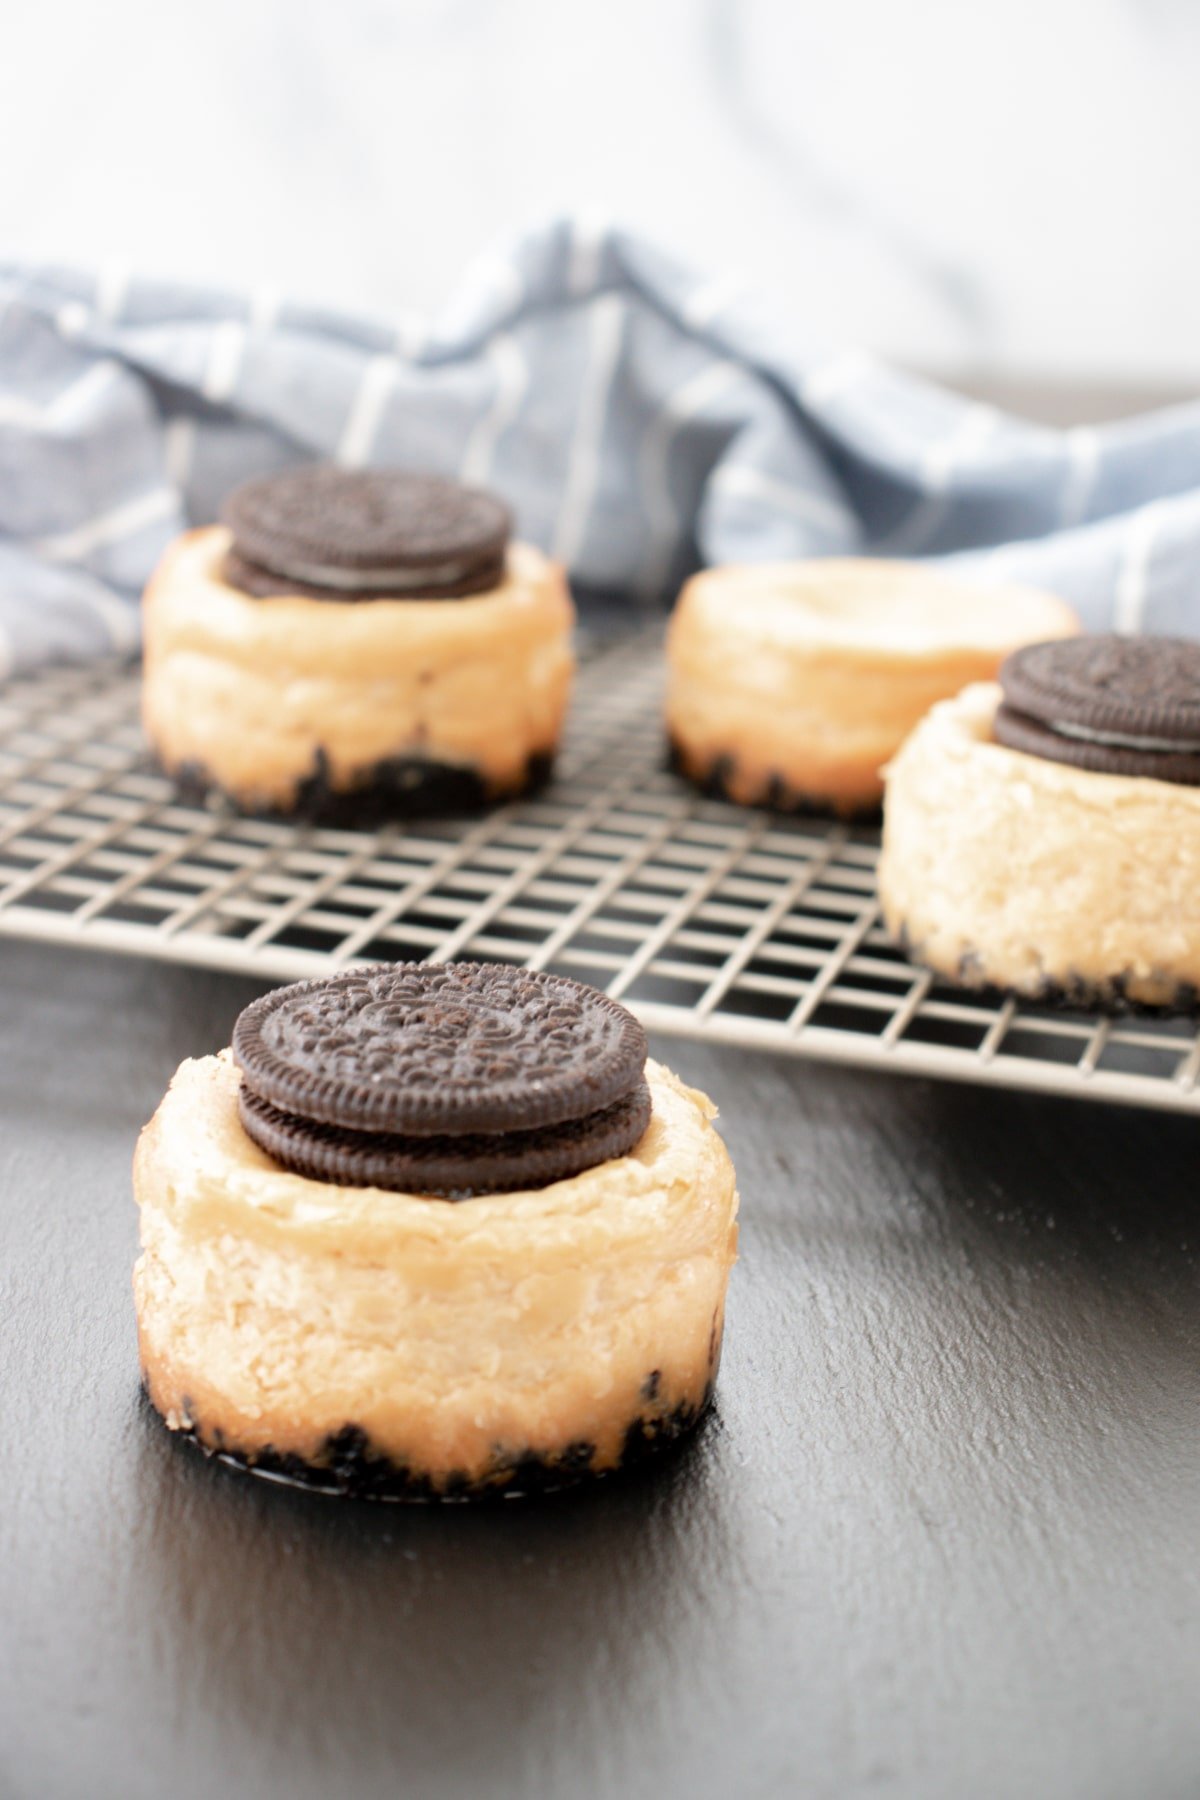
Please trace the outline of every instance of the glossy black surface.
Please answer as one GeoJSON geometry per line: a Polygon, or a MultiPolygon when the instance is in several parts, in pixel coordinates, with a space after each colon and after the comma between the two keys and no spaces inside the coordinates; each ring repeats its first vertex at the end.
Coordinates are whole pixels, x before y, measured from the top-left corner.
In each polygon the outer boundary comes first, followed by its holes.
{"type": "Polygon", "coordinates": [[[734,1276],[717,1413],[691,1448],[656,1475],[581,1494],[487,1509],[371,1507],[276,1488],[208,1463],[166,1434],[140,1400],[128,1275],[137,1236],[128,1175],[133,1142],[179,1059],[226,1043],[235,1012],[259,989],[236,979],[8,944],[0,947],[0,1073],[4,1496],[0,1511],[0,1792],[9,1797],[377,1796],[1190,1795],[1200,1791],[1200,1153],[1196,1121],[887,1079],[674,1043],[653,1048],[719,1100],[743,1195],[742,1261],[734,1276]]]}

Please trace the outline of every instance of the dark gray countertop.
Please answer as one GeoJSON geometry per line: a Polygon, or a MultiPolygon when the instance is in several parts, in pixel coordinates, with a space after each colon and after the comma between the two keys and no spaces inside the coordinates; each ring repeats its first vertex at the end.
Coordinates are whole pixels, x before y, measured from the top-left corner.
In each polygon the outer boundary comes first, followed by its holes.
{"type": "Polygon", "coordinates": [[[28,1797],[489,1796],[1188,1796],[1200,1791],[1200,1311],[1195,1121],[897,1080],[673,1043],[654,1048],[717,1099],[741,1180],[743,1232],[716,1415],[689,1450],[653,1476],[569,1497],[489,1508],[376,1508],[306,1496],[214,1467],[168,1437],[140,1400],[129,1284],[136,1232],[128,1169],[134,1140],[180,1058],[226,1043],[235,1012],[257,989],[234,978],[8,944],[0,948],[4,1375],[2,1397],[0,1793],[28,1797]]]}

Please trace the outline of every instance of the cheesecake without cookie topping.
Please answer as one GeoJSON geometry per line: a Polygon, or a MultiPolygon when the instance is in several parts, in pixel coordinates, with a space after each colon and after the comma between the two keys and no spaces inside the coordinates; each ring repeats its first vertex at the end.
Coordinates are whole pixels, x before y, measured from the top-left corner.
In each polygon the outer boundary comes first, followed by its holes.
{"type": "Polygon", "coordinates": [[[1019,644],[1076,632],[1079,624],[1070,608],[1055,596],[1024,587],[988,587],[917,564],[865,559],[820,560],[715,568],[697,575],[683,589],[669,629],[666,722],[674,759],[683,774],[739,803],[794,808],[816,807],[851,816],[879,806],[883,766],[931,705],[973,681],[994,676],[1006,654],[1019,644]]]}

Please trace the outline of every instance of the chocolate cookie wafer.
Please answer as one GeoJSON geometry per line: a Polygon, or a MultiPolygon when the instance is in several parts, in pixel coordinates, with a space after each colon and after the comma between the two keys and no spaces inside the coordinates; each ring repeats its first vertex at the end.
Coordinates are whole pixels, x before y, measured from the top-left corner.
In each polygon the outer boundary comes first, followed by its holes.
{"type": "Polygon", "coordinates": [[[226,501],[221,515],[234,540],[224,568],[229,583],[257,597],[284,594],[353,601],[375,598],[457,598],[494,589],[502,578],[512,518],[497,496],[433,475],[403,470],[347,470],[315,464],[256,479],[238,488],[226,501]]]}
{"type": "Polygon", "coordinates": [[[238,1106],[246,1134],[283,1165],[316,1179],[457,1197],[544,1185],[630,1151],[645,1131],[651,1108],[643,1074],[647,1041],[634,1016],[603,994],[562,977],[502,965],[386,965],[281,989],[246,1008],[235,1025],[232,1050],[243,1074],[238,1106]]]}
{"type": "Polygon", "coordinates": [[[1099,773],[1156,779],[1183,785],[1200,785],[1200,644],[1185,640],[1108,634],[1043,643],[1016,651],[1003,663],[999,677],[1004,698],[993,723],[995,739],[1011,749],[1099,773]]]}
{"type": "Polygon", "coordinates": [[[280,1164],[315,1180],[457,1199],[544,1186],[627,1153],[640,1140],[650,1120],[651,1104],[647,1083],[641,1078],[634,1090],[613,1105],[552,1127],[487,1134],[420,1136],[352,1131],[287,1114],[243,1086],[239,1093],[239,1115],[248,1135],[280,1164]]]}

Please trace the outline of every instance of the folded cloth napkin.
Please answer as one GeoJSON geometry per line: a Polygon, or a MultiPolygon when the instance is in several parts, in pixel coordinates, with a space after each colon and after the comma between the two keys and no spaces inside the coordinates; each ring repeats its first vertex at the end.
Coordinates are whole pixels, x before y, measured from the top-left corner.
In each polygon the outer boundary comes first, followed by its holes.
{"type": "Polygon", "coordinates": [[[808,343],[798,323],[724,279],[699,279],[636,237],[559,222],[479,261],[445,314],[430,324],[360,319],[280,299],[30,266],[0,266],[0,671],[137,645],[136,596],[172,534],[215,517],[223,495],[248,476],[308,459],[423,466],[496,488],[512,503],[519,531],[565,562],[578,586],[661,603],[696,564],[854,553],[937,558],[997,577],[1046,585],[1076,603],[1090,626],[1200,634],[1200,403],[1104,427],[1057,432],[964,400],[855,352],[832,353],[808,343]]]}

